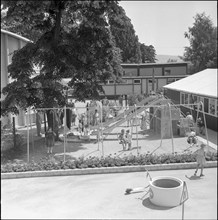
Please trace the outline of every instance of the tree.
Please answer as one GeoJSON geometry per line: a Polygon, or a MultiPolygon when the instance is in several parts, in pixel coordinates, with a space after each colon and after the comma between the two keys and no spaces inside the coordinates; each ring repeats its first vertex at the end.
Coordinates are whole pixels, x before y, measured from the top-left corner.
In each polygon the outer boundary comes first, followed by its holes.
{"type": "Polygon", "coordinates": [[[143,42],[141,45],[140,43],[140,47],[142,59],[142,63],[156,63],[154,62],[158,59],[154,58],[156,57],[156,52],[153,46],[152,45],[146,46],[143,42]]]}
{"type": "Polygon", "coordinates": [[[190,61],[192,65],[192,73],[197,72],[203,70],[207,68],[217,68],[217,27],[214,27],[212,22],[209,16],[206,16],[205,13],[201,13],[203,14],[198,14],[194,17],[195,21],[194,22],[193,27],[189,27],[188,32],[185,32],[185,38],[189,38],[190,45],[189,47],[185,47],[185,51],[183,60],[186,61],[190,61]]]}
{"type": "Polygon", "coordinates": [[[120,48],[122,56],[122,62],[127,63],[140,63],[141,61],[141,55],[140,46],[139,42],[138,37],[135,33],[135,31],[130,19],[126,16],[125,10],[120,6],[117,6],[115,10],[116,10],[115,16],[113,11],[109,11],[108,16],[109,21],[110,29],[115,40],[116,44],[117,47],[120,48]]]}
{"type": "Polygon", "coordinates": [[[9,76],[14,80],[1,90],[6,97],[2,102],[2,109],[1,114],[5,115],[11,112],[18,114],[18,106],[23,109],[31,106],[37,108],[63,106],[66,104],[66,87],[61,84],[62,78],[72,78],[68,85],[73,88],[73,94],[76,99],[80,101],[87,99],[98,99],[100,93],[104,92],[101,84],[106,83],[108,79],[112,77],[116,79],[121,75],[122,71],[119,49],[115,47],[115,43],[108,25],[106,17],[107,11],[116,13],[114,9],[117,5],[117,1],[71,1],[54,0],[50,1],[4,1],[4,9],[8,7],[7,15],[4,18],[4,25],[8,26],[10,30],[16,30],[20,29],[20,33],[34,41],[26,44],[22,49],[15,51],[12,59],[12,63],[8,66],[9,76]],[[40,74],[36,74],[34,67],[40,67],[40,74]]]}

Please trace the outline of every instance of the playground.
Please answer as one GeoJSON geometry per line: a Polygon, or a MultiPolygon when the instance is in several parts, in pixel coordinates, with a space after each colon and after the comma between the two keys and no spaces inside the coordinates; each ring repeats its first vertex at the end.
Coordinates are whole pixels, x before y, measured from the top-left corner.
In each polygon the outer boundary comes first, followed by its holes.
{"type": "MultiPolygon", "coordinates": [[[[103,112],[104,105],[98,104],[90,105],[87,112],[87,103],[76,103],[74,107],[76,111],[77,116],[76,120],[67,127],[67,122],[58,128],[59,136],[59,140],[55,142],[51,156],[55,158],[64,160],[82,157],[103,157],[108,155],[121,157],[126,155],[151,154],[165,154],[195,152],[198,148],[196,144],[192,146],[187,142],[187,137],[190,130],[194,128],[197,134],[198,143],[202,142],[207,145],[206,150],[210,152],[217,152],[217,142],[216,133],[209,129],[206,129],[205,135],[199,134],[197,125],[189,126],[187,120],[180,110],[178,106],[173,105],[170,100],[168,100],[163,97],[156,97],[152,96],[144,99],[136,105],[131,107],[113,106],[113,111],[109,110],[103,112]],[[130,131],[131,137],[131,149],[124,149],[118,138],[122,129],[130,131]],[[85,118],[87,124],[87,120],[89,125],[87,132],[79,128],[79,121],[81,121],[81,117],[85,118]],[[91,120],[96,110],[99,112],[99,121],[96,125],[91,120]]],[[[27,143],[23,145],[24,150],[24,154],[17,156],[15,159],[26,161],[38,161],[43,157],[48,156],[45,140],[45,131],[46,124],[41,123],[40,136],[37,136],[38,129],[36,123],[31,123],[29,116],[29,123],[27,127],[18,128],[18,132],[22,134],[27,143]]],[[[66,109],[64,109],[65,115],[67,115],[66,109]]],[[[52,120],[54,121],[54,116],[52,120]]]]}
{"type": "MultiPolygon", "coordinates": [[[[181,204],[171,207],[165,207],[156,205],[151,202],[151,193],[144,191],[127,194],[126,189],[131,188],[135,189],[146,187],[149,182],[146,172],[134,172],[113,174],[65,176],[15,179],[8,179],[2,180],[2,217],[27,219],[32,218],[42,218],[79,219],[83,218],[106,219],[116,218],[123,219],[217,219],[217,198],[216,194],[217,184],[217,168],[204,168],[205,177],[194,176],[194,169],[157,171],[152,171],[148,174],[153,178],[158,177],[163,179],[167,177],[181,180],[187,187],[186,200],[181,204]]],[[[186,121],[185,116],[166,99],[152,97],[142,101],[144,105],[137,105],[126,108],[120,108],[115,115],[108,120],[100,121],[97,125],[90,123],[90,131],[86,133],[79,130],[78,119],[67,129],[66,124],[59,128],[59,140],[55,142],[52,153],[48,155],[45,141],[44,126],[41,127],[42,134],[37,137],[37,126],[33,123],[17,130],[24,135],[26,141],[24,145],[26,152],[16,159],[26,161],[37,161],[46,156],[63,160],[74,159],[80,157],[103,157],[108,155],[121,157],[126,155],[151,154],[181,154],[187,152],[193,153],[199,148],[196,144],[190,145],[187,141],[187,135],[194,127],[197,134],[197,143],[203,142],[207,145],[206,150],[213,153],[217,151],[217,134],[208,128],[203,136],[199,133],[196,125],[190,127],[186,121]],[[131,149],[124,149],[118,138],[122,129],[131,131],[131,149]]],[[[76,105],[78,117],[87,111],[86,103],[76,105]]],[[[101,110],[97,108],[100,114],[102,118],[101,110]]],[[[96,108],[92,108],[94,113],[96,108]]]]}

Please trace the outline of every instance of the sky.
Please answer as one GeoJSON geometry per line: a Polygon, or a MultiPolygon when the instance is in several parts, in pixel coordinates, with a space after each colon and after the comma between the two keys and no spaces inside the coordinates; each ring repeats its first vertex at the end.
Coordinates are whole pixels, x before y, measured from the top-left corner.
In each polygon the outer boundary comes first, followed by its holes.
{"type": "Polygon", "coordinates": [[[212,21],[214,26],[217,26],[217,1],[119,1],[119,5],[125,10],[127,17],[129,17],[133,26],[140,43],[144,43],[146,45],[153,45],[156,51],[156,55],[169,55],[182,56],[184,52],[184,46],[190,46],[188,39],[184,37],[184,33],[188,32],[188,28],[193,26],[194,18],[197,13],[201,13],[205,12],[206,16],[209,16],[212,21]]]}

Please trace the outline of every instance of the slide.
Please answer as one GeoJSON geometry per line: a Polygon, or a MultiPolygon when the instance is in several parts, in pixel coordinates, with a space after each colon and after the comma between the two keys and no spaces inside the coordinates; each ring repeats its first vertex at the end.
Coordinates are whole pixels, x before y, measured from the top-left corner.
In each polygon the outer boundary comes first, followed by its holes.
{"type": "MultiPolygon", "coordinates": [[[[154,98],[149,100],[151,101],[144,106],[138,106],[135,113],[135,111],[133,112],[129,111],[127,112],[129,113],[127,116],[127,113],[125,118],[121,118],[123,117],[116,119],[118,120],[114,122],[116,123],[111,124],[107,127],[104,128],[102,132],[104,133],[102,134],[109,133],[115,128],[122,124],[128,120],[130,120],[134,117],[135,117],[136,114],[139,114],[146,109],[150,107],[159,103],[163,99],[161,98],[156,98],[154,100],[154,98]]],[[[97,132],[98,131],[94,132],[91,134],[96,134],[97,132]]],[[[132,108],[132,111],[135,109],[136,108],[132,108]]]]}
{"type": "MultiPolygon", "coordinates": [[[[104,128],[109,126],[114,123],[119,121],[120,120],[125,118],[126,116],[127,115],[131,113],[133,110],[134,112],[135,106],[130,106],[128,110],[126,110],[122,113],[110,120],[106,122],[102,123],[102,127],[104,127],[104,128]]],[[[137,103],[137,106],[144,107],[143,105],[147,105],[150,102],[157,99],[158,98],[152,97],[148,97],[144,99],[141,102],[137,103]]],[[[97,126],[93,126],[92,129],[97,129],[97,126]]]]}

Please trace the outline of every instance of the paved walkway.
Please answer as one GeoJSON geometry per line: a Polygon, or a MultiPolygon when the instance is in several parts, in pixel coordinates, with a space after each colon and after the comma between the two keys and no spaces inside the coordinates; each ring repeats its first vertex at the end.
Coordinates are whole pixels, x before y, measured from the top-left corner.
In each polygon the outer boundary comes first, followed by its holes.
{"type": "MultiPolygon", "coordinates": [[[[2,186],[1,199],[1,211],[2,219],[31,219],[35,218],[40,219],[125,219],[182,219],[182,206],[170,208],[159,207],[152,204],[147,196],[144,200],[139,199],[145,194],[144,192],[127,195],[125,193],[125,188],[139,187],[148,185],[148,181],[144,172],[132,172],[134,173],[85,175],[77,176],[43,177],[36,178],[10,179],[1,181],[2,186]]],[[[192,176],[195,170],[191,169],[185,170],[153,171],[149,173],[152,177],[163,176],[171,176],[179,178],[187,183],[189,198],[185,203],[184,219],[192,220],[203,219],[213,220],[217,219],[217,168],[208,168],[204,170],[205,177],[201,178],[192,176]]]]}

